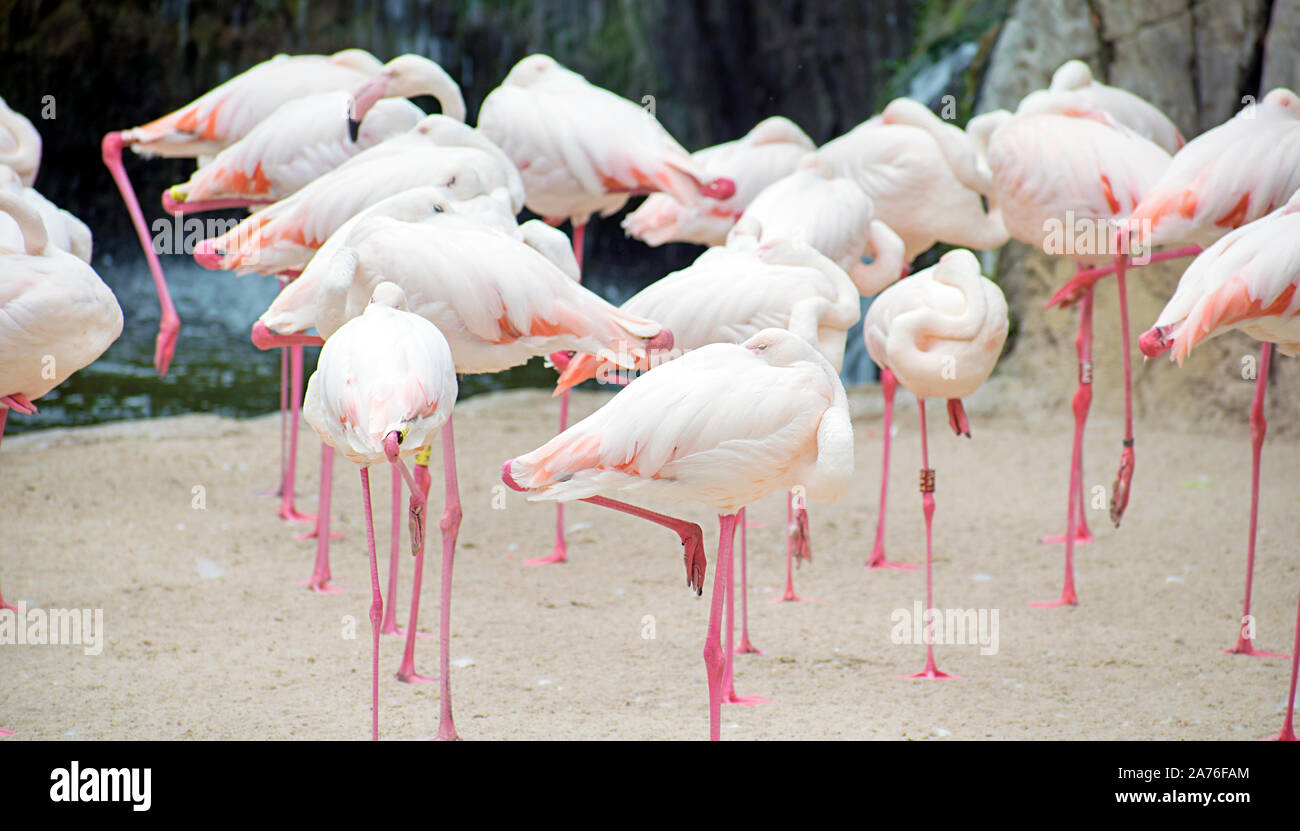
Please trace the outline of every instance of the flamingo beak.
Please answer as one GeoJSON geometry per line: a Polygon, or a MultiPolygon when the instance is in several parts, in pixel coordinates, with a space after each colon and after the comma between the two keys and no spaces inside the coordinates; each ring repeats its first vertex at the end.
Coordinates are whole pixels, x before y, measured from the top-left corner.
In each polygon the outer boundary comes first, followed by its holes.
{"type": "Polygon", "coordinates": [[[385,96],[390,79],[382,74],[367,82],[355,91],[349,104],[348,113],[348,131],[350,139],[354,143],[358,140],[361,124],[369,110],[381,99],[385,96]]]}

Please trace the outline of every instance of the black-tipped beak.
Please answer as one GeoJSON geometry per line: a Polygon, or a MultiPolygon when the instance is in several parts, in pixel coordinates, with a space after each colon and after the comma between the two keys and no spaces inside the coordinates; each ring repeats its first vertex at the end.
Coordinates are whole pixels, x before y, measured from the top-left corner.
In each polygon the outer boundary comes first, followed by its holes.
{"type": "Polygon", "coordinates": [[[361,122],[351,117],[348,117],[348,133],[351,141],[354,143],[358,141],[361,122]]]}

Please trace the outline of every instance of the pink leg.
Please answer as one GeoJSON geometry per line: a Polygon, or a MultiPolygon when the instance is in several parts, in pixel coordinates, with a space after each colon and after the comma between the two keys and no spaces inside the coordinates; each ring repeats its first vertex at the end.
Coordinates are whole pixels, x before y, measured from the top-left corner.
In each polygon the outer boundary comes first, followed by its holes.
{"type": "Polygon", "coordinates": [[[427,464],[416,462],[413,480],[414,485],[410,500],[409,517],[412,554],[414,561],[412,596],[402,660],[396,675],[397,679],[405,683],[428,683],[439,679],[416,673],[414,665],[415,638],[422,636],[418,631],[418,623],[425,549],[424,536],[424,518],[427,508],[430,480],[427,464]]]}
{"type": "MultiPolygon", "coordinates": [[[[2,438],[9,408],[6,406],[0,406],[0,438],[2,438]]],[[[5,601],[2,592],[0,592],[0,609],[8,609],[17,611],[17,607],[5,601]]],[[[0,730],[0,735],[12,735],[12,731],[6,731],[0,730]]]]}
{"type": "MultiPolygon", "coordinates": [[[[933,493],[934,487],[934,471],[928,466],[928,453],[925,411],[925,400],[918,397],[922,455],[921,489],[926,530],[926,600],[925,607],[927,611],[934,610],[932,588],[932,520],[935,508],[933,493]]],[[[933,651],[933,620],[930,626],[926,628],[927,655],[925,668],[922,672],[903,677],[909,679],[942,680],[964,680],[960,677],[948,674],[937,669],[933,651]]]]}
{"type": "MultiPolygon", "coordinates": [[[[761,697],[741,697],[736,695],[734,688],[734,604],[735,587],[734,570],[729,562],[725,583],[726,593],[724,667],[722,686],[722,703],[750,706],[765,702],[761,697]]],[[[743,510],[737,516],[743,516],[743,510]]]]}
{"type": "Polygon", "coordinates": [[[123,198],[140,242],[157,289],[160,306],[160,323],[155,346],[154,364],[161,378],[165,376],[173,358],[180,325],[180,321],[172,302],[159,261],[145,223],[142,212],[122,162],[121,157],[124,141],[121,133],[108,133],[103,138],[101,148],[103,160],[123,198]]]}
{"type": "Polygon", "coordinates": [[[332,579],[329,562],[329,542],[331,535],[329,529],[332,482],[332,472],[334,457],[334,448],[322,442],[320,489],[318,500],[318,510],[314,535],[317,541],[317,549],[314,567],[310,578],[304,581],[298,581],[317,593],[327,594],[342,593],[344,589],[329,584],[332,579]]]}
{"type": "Polygon", "coordinates": [[[369,611],[372,634],[372,741],[378,741],[379,707],[379,627],[382,615],[382,599],[380,591],[375,540],[370,494],[368,468],[363,467],[360,472],[363,492],[363,501],[371,579],[372,601],[369,611]]]}
{"type": "Polygon", "coordinates": [[[1092,376],[1091,349],[1093,301],[1093,291],[1089,289],[1080,304],[1080,324],[1076,342],[1079,358],[1079,380],[1073,402],[1075,425],[1067,507],[1067,529],[1065,537],[1065,581],[1061,598],[1056,601],[1031,602],[1030,606],[1051,607],[1066,605],[1077,605],[1073,569],[1073,551],[1077,535],[1077,523],[1082,507],[1082,442],[1091,400],[1092,376]]]}
{"type": "Polygon", "coordinates": [[[731,559],[736,517],[732,515],[719,515],[720,534],[718,549],[718,558],[710,607],[710,615],[703,654],[708,682],[709,698],[710,741],[720,741],[720,723],[725,661],[720,640],[720,632],[723,602],[726,591],[726,583],[730,569],[728,563],[731,559]]]}
{"type": "Polygon", "coordinates": [[[875,544],[866,565],[870,569],[914,570],[919,567],[915,564],[901,563],[888,561],[885,556],[884,543],[885,523],[893,407],[897,384],[896,376],[887,368],[881,367],[881,387],[884,400],[883,442],[882,459],[882,478],[875,544]]]}
{"type": "Polygon", "coordinates": [[[390,568],[388,573],[387,596],[390,600],[386,605],[384,618],[380,630],[383,635],[400,635],[395,619],[395,612],[399,566],[402,481],[401,470],[395,465],[390,465],[392,472],[391,480],[392,490],[391,530],[390,541],[390,568]]]}
{"type": "Polygon", "coordinates": [[[1126,272],[1127,256],[1117,255],[1115,259],[1115,271],[1119,298],[1125,418],[1125,434],[1122,448],[1120,465],[1113,484],[1109,509],[1110,517],[1115,527],[1119,527],[1128,502],[1132,477],[1135,469],[1135,457],[1133,425],[1130,338],[1126,285],[1126,272]]]}
{"type": "MultiPolygon", "coordinates": [[[[556,502],[556,519],[555,542],[552,555],[527,559],[522,563],[527,566],[539,566],[567,562],[567,549],[565,540],[564,503],[556,502]]],[[[586,224],[574,224],[573,229],[573,252],[581,275],[586,224]]],[[[570,397],[570,391],[566,389],[560,395],[560,411],[558,432],[563,432],[567,426],[570,397]]]]}
{"type": "Polygon", "coordinates": [[[763,654],[760,650],[754,647],[749,637],[748,629],[747,600],[748,596],[747,583],[747,553],[746,510],[742,508],[738,514],[738,525],[741,543],[740,572],[741,584],[742,635],[740,644],[736,649],[736,654],[763,654]]]}
{"type": "Polygon", "coordinates": [[[287,348],[280,348],[280,445],[280,473],[276,486],[273,490],[258,494],[262,496],[280,498],[283,494],[283,488],[286,475],[286,469],[288,434],[288,399],[289,357],[287,348]]]}
{"type": "Polygon", "coordinates": [[[279,515],[281,519],[293,522],[314,522],[316,517],[298,512],[294,504],[295,474],[300,416],[303,392],[302,386],[303,362],[302,345],[289,346],[292,384],[291,391],[289,437],[289,451],[286,475],[282,484],[281,501],[279,515]]]}
{"type": "Polygon", "coordinates": [[[1283,727],[1275,739],[1279,741],[1296,741],[1296,736],[1294,728],[1294,707],[1297,691],[1297,678],[1300,667],[1300,601],[1298,601],[1296,626],[1292,657],[1292,664],[1286,714],[1283,727]]]}
{"type": "Polygon", "coordinates": [[[450,687],[450,603],[455,547],[462,516],[458,485],[452,422],[450,418],[443,426],[443,443],[445,494],[444,510],[440,523],[442,544],[439,638],[440,642],[440,715],[438,739],[444,741],[459,740],[452,718],[450,687]]]}
{"type": "Polygon", "coordinates": [[[1247,559],[1247,573],[1242,617],[1238,643],[1232,648],[1224,650],[1225,653],[1261,657],[1287,657],[1282,653],[1274,653],[1254,649],[1249,633],[1253,627],[1247,626],[1250,614],[1257,529],[1261,453],[1267,426],[1264,410],[1264,405],[1270,367],[1273,344],[1264,342],[1261,351],[1254,401],[1250,416],[1250,430],[1252,453],[1252,477],[1247,559]]]}

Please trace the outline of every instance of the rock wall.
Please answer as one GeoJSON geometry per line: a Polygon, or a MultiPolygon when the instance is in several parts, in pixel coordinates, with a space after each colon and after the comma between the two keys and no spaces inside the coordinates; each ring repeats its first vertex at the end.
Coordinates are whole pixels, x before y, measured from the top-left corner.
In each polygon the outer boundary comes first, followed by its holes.
{"type": "MultiPolygon", "coordinates": [[[[1164,110],[1189,139],[1231,117],[1247,101],[1279,85],[1300,90],[1300,0],[1152,0],[1016,0],[1002,26],[985,70],[975,110],[1012,109],[1024,94],[1047,85],[1054,70],[1067,59],[1084,59],[1102,81],[1134,91],[1164,110]]],[[[1240,432],[1246,453],[1247,417],[1255,386],[1247,371],[1259,354],[1259,344],[1244,334],[1231,333],[1198,346],[1181,369],[1163,358],[1145,363],[1136,348],[1136,336],[1151,325],[1173,292],[1186,260],[1156,265],[1130,273],[1129,286],[1134,362],[1135,409],[1138,417],[1240,432]]],[[[1075,385],[1074,341],[1078,318],[1075,310],[1043,310],[1044,302],[1071,276],[1073,263],[1014,242],[999,255],[995,277],[1007,295],[1013,314],[1012,336],[999,371],[1011,387],[1024,392],[1026,405],[1056,408],[1066,417],[1075,385]]],[[[1095,313],[1093,412],[1117,417],[1122,411],[1118,308],[1115,280],[1108,279],[1097,286],[1095,313]]],[[[1300,432],[1300,361],[1275,355],[1267,409],[1270,432],[1300,432]]]]}

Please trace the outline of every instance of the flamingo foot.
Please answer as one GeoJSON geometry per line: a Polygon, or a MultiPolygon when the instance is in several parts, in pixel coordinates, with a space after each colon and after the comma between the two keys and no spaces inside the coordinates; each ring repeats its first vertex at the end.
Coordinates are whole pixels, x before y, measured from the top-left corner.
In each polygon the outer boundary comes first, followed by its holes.
{"type": "Polygon", "coordinates": [[[723,692],[721,700],[723,704],[737,704],[743,706],[750,707],[768,703],[766,700],[758,696],[737,696],[732,688],[723,692]]]}
{"type": "Polygon", "coordinates": [[[312,591],[318,594],[328,595],[345,593],[347,589],[337,586],[329,585],[332,578],[328,577],[322,578],[314,574],[310,578],[295,580],[294,582],[299,585],[305,585],[312,591]]]}
{"type": "Polygon", "coordinates": [[[755,647],[749,639],[747,634],[744,634],[739,645],[734,649],[734,654],[748,654],[761,655],[765,653],[755,647]]]}
{"type": "Polygon", "coordinates": [[[815,603],[820,601],[816,598],[799,596],[795,593],[792,585],[787,585],[784,593],[781,597],[769,599],[767,603],[800,602],[810,602],[815,603]]]}
{"type": "Polygon", "coordinates": [[[551,555],[527,559],[523,561],[523,565],[532,567],[535,566],[542,566],[567,562],[566,548],[563,543],[559,543],[551,555]]]}
{"type": "Polygon", "coordinates": [[[1277,653],[1254,649],[1252,638],[1240,637],[1238,641],[1232,648],[1221,650],[1222,654],[1229,654],[1242,655],[1250,657],[1279,658],[1286,658],[1291,657],[1285,653],[1277,653]]]}
{"type": "MultiPolygon", "coordinates": [[[[1088,528],[1081,524],[1076,530],[1075,541],[1075,545],[1087,544],[1091,544],[1095,541],[1088,528]]],[[[1057,535],[1044,535],[1039,538],[1040,543],[1052,545],[1057,544],[1064,544],[1066,540],[1066,534],[1059,534],[1057,535]]]]}
{"type": "Polygon", "coordinates": [[[180,320],[176,314],[164,312],[161,320],[156,338],[155,348],[154,365],[158,372],[160,379],[165,377],[173,359],[180,326],[180,320]]]}
{"type": "Polygon", "coordinates": [[[910,675],[898,676],[899,679],[906,680],[967,680],[963,677],[942,672],[932,665],[921,672],[910,675]]]}
{"type": "Polygon", "coordinates": [[[315,523],[317,518],[313,515],[307,514],[298,511],[292,503],[288,502],[281,505],[278,515],[283,520],[288,522],[307,523],[315,523]]]}
{"type": "Polygon", "coordinates": [[[791,540],[794,560],[796,568],[800,566],[802,561],[806,560],[812,562],[808,515],[805,507],[799,507],[794,512],[794,519],[789,528],[789,533],[791,540]]]}
{"type": "Polygon", "coordinates": [[[1293,728],[1290,726],[1285,726],[1278,735],[1264,739],[1267,741],[1288,741],[1292,742],[1297,741],[1297,738],[1293,728]]]}
{"type": "Polygon", "coordinates": [[[439,676],[424,676],[419,674],[414,671],[413,667],[408,668],[404,666],[398,670],[395,674],[396,679],[403,683],[414,684],[435,683],[439,680],[439,676]]]}
{"type": "Polygon", "coordinates": [[[1066,588],[1063,593],[1060,599],[1053,601],[1032,601],[1027,605],[1037,608],[1054,608],[1068,605],[1073,606],[1078,606],[1077,597],[1073,588],[1066,588]]]}
{"type": "Polygon", "coordinates": [[[956,436],[970,438],[971,434],[969,420],[960,399],[948,399],[947,406],[950,426],[956,436]]]}
{"type": "Polygon", "coordinates": [[[870,557],[866,563],[866,568],[871,569],[877,569],[907,571],[915,570],[919,569],[919,565],[908,563],[888,561],[885,556],[884,548],[883,544],[879,544],[874,548],[870,557]]]}
{"type": "MultiPolygon", "coordinates": [[[[318,532],[314,527],[312,530],[295,535],[295,540],[302,541],[318,538],[318,532]]],[[[343,539],[345,535],[340,532],[331,531],[329,534],[329,539],[343,539]]]]}
{"type": "MultiPolygon", "coordinates": [[[[391,631],[381,630],[381,634],[388,634],[406,637],[407,629],[394,625],[391,631]]],[[[436,634],[417,630],[415,637],[418,639],[433,639],[438,638],[436,634]]]]}
{"type": "Polygon", "coordinates": [[[0,729],[0,738],[6,737],[10,736],[15,735],[15,731],[11,730],[4,729],[0,729]]]}
{"type": "Polygon", "coordinates": [[[1128,503],[1131,483],[1135,466],[1135,456],[1131,438],[1126,440],[1122,450],[1120,466],[1117,472],[1113,487],[1109,508],[1110,518],[1117,529],[1120,525],[1121,520],[1128,503]]]}

